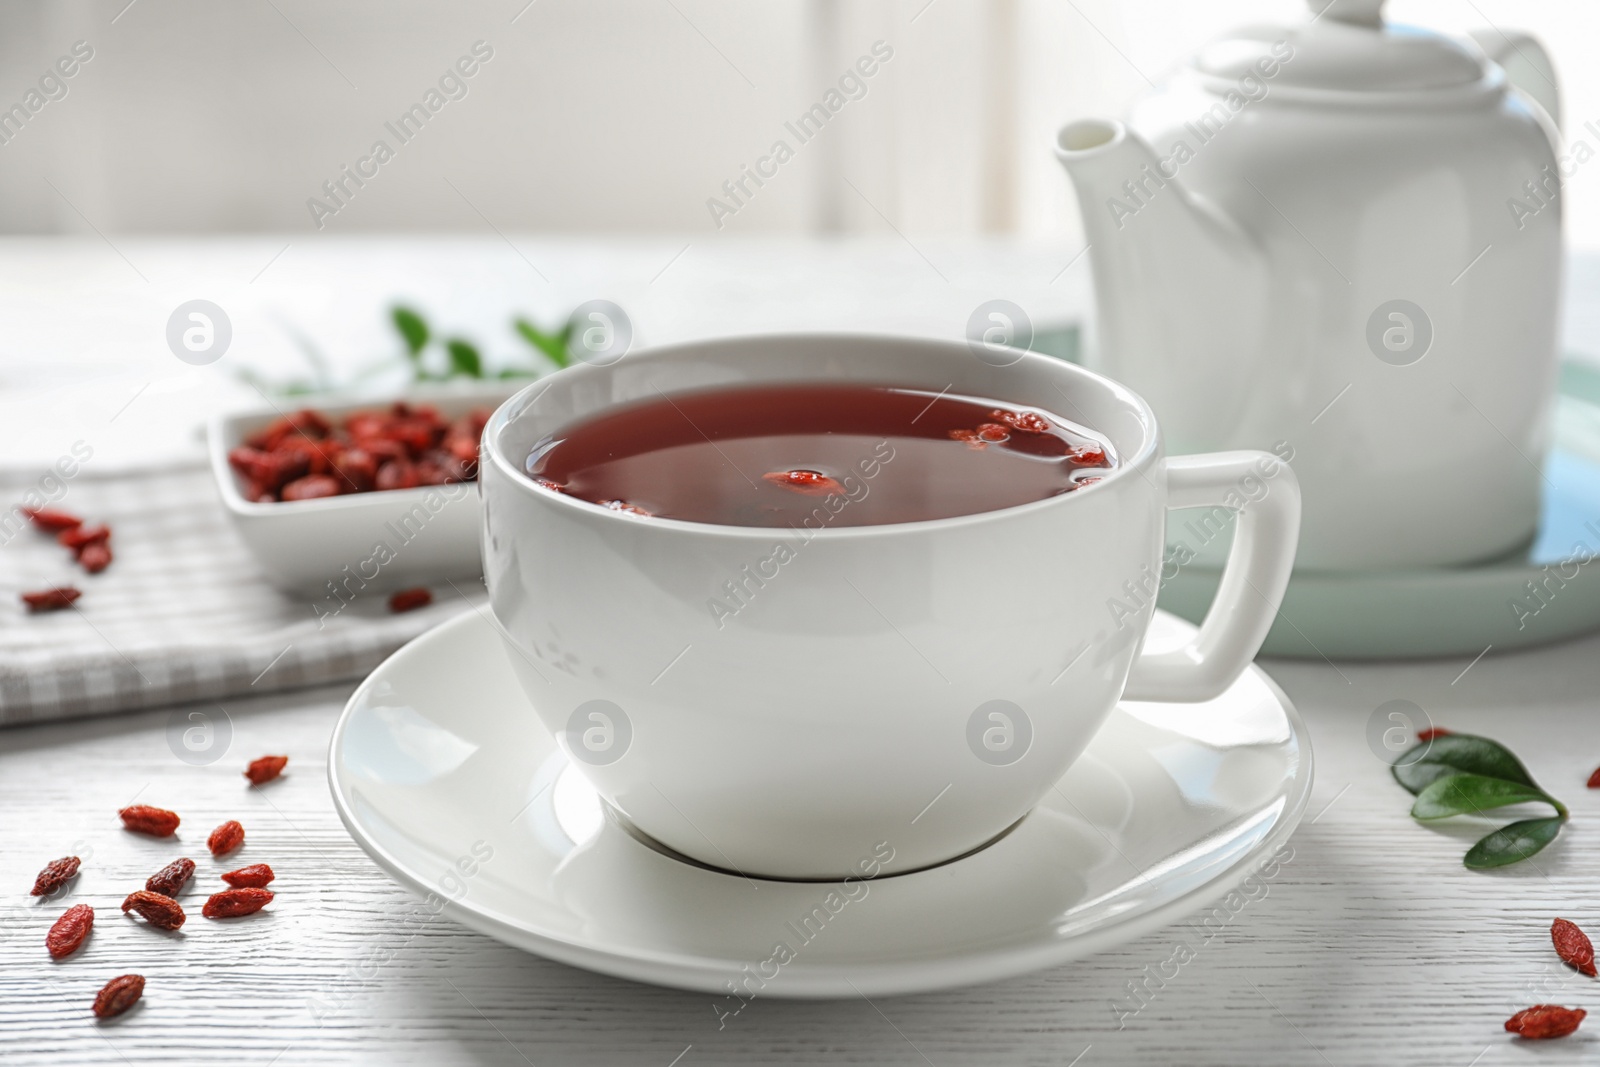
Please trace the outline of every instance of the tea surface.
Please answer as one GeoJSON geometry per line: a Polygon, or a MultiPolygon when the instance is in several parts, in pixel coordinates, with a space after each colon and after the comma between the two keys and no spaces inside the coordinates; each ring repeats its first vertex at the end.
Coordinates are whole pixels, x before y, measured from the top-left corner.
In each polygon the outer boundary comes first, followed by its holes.
{"type": "Polygon", "coordinates": [[[537,445],[527,460],[527,472],[544,488],[632,514],[736,526],[817,528],[876,525],[953,517],[1006,508],[1070,492],[1107,474],[1117,463],[1108,444],[1089,431],[1047,411],[978,398],[883,386],[832,383],[757,385],[669,395],[604,412],[565,429],[537,445]]]}

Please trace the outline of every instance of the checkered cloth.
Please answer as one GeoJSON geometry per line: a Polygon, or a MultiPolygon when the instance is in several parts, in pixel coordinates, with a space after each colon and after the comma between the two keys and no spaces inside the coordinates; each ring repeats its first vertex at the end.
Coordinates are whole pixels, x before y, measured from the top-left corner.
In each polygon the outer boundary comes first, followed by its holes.
{"type": "Polygon", "coordinates": [[[0,476],[0,726],[201,701],[217,704],[230,698],[360,678],[401,645],[451,615],[483,603],[482,585],[457,582],[434,587],[435,604],[403,615],[390,614],[383,596],[360,598],[320,627],[309,598],[296,601],[271,587],[230,525],[206,467],[190,466],[97,478],[85,469],[72,479],[56,505],[112,529],[113,564],[99,575],[87,575],[52,537],[28,525],[19,530],[5,519],[38,477],[0,476]],[[84,593],[72,610],[28,614],[18,594],[59,585],[74,585],[84,593]]]}

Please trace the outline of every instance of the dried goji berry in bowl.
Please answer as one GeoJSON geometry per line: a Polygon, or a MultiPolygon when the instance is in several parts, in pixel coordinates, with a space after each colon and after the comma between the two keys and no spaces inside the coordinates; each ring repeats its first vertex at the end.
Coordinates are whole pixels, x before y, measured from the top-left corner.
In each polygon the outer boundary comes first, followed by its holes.
{"type": "Polygon", "coordinates": [[[477,489],[477,441],[492,410],[526,385],[526,381],[489,381],[416,386],[403,404],[331,403],[319,407],[320,425],[293,413],[286,421],[276,410],[218,416],[211,423],[210,463],[228,517],[269,580],[278,588],[309,601],[319,618],[344,614],[350,601],[481,571],[481,505],[477,489]]]}

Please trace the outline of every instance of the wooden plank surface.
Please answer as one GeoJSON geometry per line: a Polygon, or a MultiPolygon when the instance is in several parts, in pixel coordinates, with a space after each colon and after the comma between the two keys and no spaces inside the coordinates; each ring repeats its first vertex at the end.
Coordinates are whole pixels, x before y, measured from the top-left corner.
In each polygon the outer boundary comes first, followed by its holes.
{"type": "Polygon", "coordinates": [[[158,1063],[699,1064],[833,1063],[842,1064],[1445,1064],[1574,1063],[1600,1060],[1600,1029],[1537,1049],[1519,1047],[1500,1025],[1513,1010],[1543,1000],[1600,1009],[1600,987],[1562,968],[1549,948],[1548,923],[1558,914],[1600,930],[1600,795],[1582,787],[1600,756],[1600,638],[1503,658],[1396,665],[1268,664],[1308,718],[1318,763],[1313,801],[1290,860],[1261,897],[1213,932],[1194,918],[1107,953],[1035,976],[934,995],[811,1003],[758,1000],[719,1031],[710,996],[633,985],[538,959],[430,915],[354,846],[334,814],[325,779],[326,742],[347,690],[319,690],[227,705],[233,733],[228,754],[209,766],[188,766],[168,748],[169,711],[0,732],[0,1060],[9,1065],[158,1063]],[[1407,816],[1408,802],[1366,740],[1372,711],[1390,699],[1414,700],[1442,725],[1487,733],[1515,747],[1541,782],[1574,809],[1574,823],[1535,861],[1493,874],[1462,868],[1467,830],[1421,828],[1407,816]],[[200,869],[185,902],[193,913],[219,870],[266,860],[277,870],[279,897],[267,913],[226,925],[193,918],[177,936],[147,930],[116,910],[122,896],[170,858],[172,847],[122,832],[114,811],[135,799],[181,810],[181,841],[200,869]],[[75,958],[52,964],[42,946],[48,922],[74,901],[96,906],[98,931],[75,958]],[[149,976],[145,1003],[115,1024],[96,1025],[87,1008],[105,979],[130,970],[149,976]],[[42,904],[25,894],[43,862],[74,850],[86,858],[83,874],[60,900],[42,904]],[[250,791],[239,774],[245,760],[268,751],[292,754],[291,774],[271,788],[250,791]],[[209,828],[235,816],[249,828],[245,849],[223,864],[203,852],[209,828]],[[1146,1002],[1133,1012],[1128,983],[1145,982],[1146,1002]],[[1181,941],[1195,956],[1176,968],[1168,965],[1181,941]]]}

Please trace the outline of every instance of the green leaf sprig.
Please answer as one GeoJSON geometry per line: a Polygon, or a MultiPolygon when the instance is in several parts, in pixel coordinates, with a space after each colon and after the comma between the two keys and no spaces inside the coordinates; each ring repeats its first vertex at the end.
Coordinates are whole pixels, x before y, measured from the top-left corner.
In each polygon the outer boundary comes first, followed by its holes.
{"type": "Polygon", "coordinates": [[[1391,768],[1394,779],[1416,797],[1410,814],[1419,821],[1431,821],[1461,814],[1475,814],[1519,803],[1548,803],[1556,815],[1516,821],[1482,838],[1464,855],[1463,864],[1470,869],[1489,869],[1525,860],[1552,842],[1569,816],[1568,808],[1540,788],[1517,757],[1496,741],[1474,735],[1449,733],[1438,735],[1403,752],[1391,768]]]}
{"type": "Polygon", "coordinates": [[[574,328],[573,322],[569,319],[558,332],[552,333],[544,331],[526,319],[518,318],[512,323],[518,333],[559,368],[566,368],[571,364],[570,343],[574,328]]]}
{"type": "Polygon", "coordinates": [[[437,382],[458,379],[535,379],[553,369],[567,369],[573,362],[570,346],[575,327],[570,317],[559,330],[547,331],[523,316],[512,319],[514,331],[531,345],[536,354],[533,361],[490,370],[478,345],[462,337],[440,337],[430,326],[422,312],[399,303],[389,308],[389,320],[403,345],[401,355],[388,357],[357,372],[344,386],[335,381],[322,354],[306,339],[296,334],[296,341],[314,372],[314,377],[272,382],[246,368],[236,373],[263,393],[290,396],[309,395],[358,384],[377,375],[390,375],[399,367],[405,368],[413,382],[437,382]]]}

